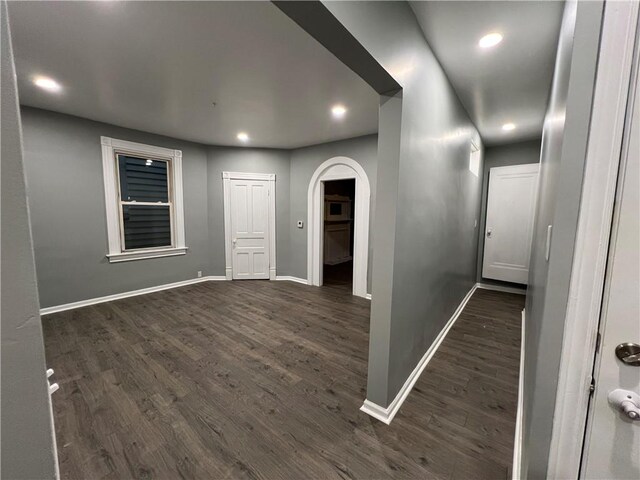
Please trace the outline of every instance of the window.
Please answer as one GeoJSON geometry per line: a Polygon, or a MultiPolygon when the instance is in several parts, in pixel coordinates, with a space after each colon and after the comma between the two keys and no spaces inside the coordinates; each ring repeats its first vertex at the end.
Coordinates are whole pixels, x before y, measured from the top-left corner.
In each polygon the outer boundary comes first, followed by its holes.
{"type": "Polygon", "coordinates": [[[181,151],[145,145],[102,137],[103,171],[104,175],[109,249],[107,256],[112,263],[124,261],[184,254],[187,250],[184,239],[184,225],[182,199],[181,151]]]}
{"type": "Polygon", "coordinates": [[[481,152],[479,147],[472,140],[470,150],[469,170],[478,178],[480,168],[480,164],[481,152]]]}

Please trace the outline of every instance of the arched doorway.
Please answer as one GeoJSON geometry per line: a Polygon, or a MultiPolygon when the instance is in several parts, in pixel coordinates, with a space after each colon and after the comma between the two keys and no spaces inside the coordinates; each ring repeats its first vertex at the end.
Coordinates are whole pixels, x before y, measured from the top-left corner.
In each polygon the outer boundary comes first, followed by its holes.
{"type": "Polygon", "coordinates": [[[362,166],[353,159],[346,157],[334,157],[322,163],[314,173],[310,182],[308,192],[308,211],[307,280],[310,285],[319,286],[323,284],[322,274],[324,187],[324,181],[350,179],[355,179],[354,251],[353,260],[353,295],[367,298],[367,282],[369,239],[370,187],[368,178],[362,166]]]}

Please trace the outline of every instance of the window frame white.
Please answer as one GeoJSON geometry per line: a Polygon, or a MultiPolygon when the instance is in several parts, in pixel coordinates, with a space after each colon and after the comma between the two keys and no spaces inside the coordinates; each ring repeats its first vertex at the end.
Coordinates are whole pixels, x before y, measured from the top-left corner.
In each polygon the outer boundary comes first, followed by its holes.
{"type": "Polygon", "coordinates": [[[185,242],[182,173],[182,151],[121,140],[102,136],[101,141],[108,242],[108,250],[107,257],[110,263],[180,255],[184,255],[188,249],[185,242]],[[124,153],[134,156],[147,157],[168,162],[168,178],[172,245],[165,247],[156,247],[126,250],[124,243],[117,155],[124,153]]]}
{"type": "Polygon", "coordinates": [[[481,150],[477,143],[472,139],[470,146],[469,170],[474,176],[479,177],[481,162],[481,150]]]}

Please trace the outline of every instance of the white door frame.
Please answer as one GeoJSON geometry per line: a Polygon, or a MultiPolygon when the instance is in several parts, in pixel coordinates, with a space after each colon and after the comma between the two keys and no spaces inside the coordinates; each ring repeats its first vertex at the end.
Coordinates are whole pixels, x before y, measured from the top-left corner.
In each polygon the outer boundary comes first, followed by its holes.
{"type": "Polygon", "coordinates": [[[370,186],[368,178],[364,170],[360,164],[351,158],[339,156],[331,158],[322,163],[314,173],[311,179],[308,190],[308,216],[307,277],[308,285],[322,286],[323,219],[324,201],[324,182],[334,180],[355,179],[354,257],[353,272],[353,295],[367,298],[367,280],[369,245],[370,186]]]}
{"type": "Polygon", "coordinates": [[[606,2],[591,121],[575,247],[564,332],[547,476],[549,478],[578,478],[588,411],[591,376],[593,367],[609,246],[616,189],[629,92],[638,15],[638,2],[606,2]]]}
{"type": "Polygon", "coordinates": [[[230,180],[245,180],[268,181],[269,185],[268,227],[269,229],[268,239],[269,245],[269,280],[276,280],[276,237],[275,214],[275,174],[264,174],[252,173],[230,172],[222,172],[223,186],[224,224],[225,246],[225,276],[227,280],[232,280],[233,276],[232,257],[233,245],[232,247],[231,216],[231,195],[230,180]]]}
{"type": "MultiPolygon", "coordinates": [[[[514,277],[508,278],[518,265],[509,265],[505,263],[501,264],[504,269],[511,267],[511,271],[502,272],[503,278],[499,278],[488,276],[492,274],[490,270],[497,262],[492,263],[488,257],[496,248],[488,234],[490,227],[495,228],[494,222],[489,222],[490,217],[495,220],[495,208],[497,205],[492,201],[495,197],[497,185],[498,175],[508,179],[521,178],[524,176],[532,176],[534,172],[522,172],[522,170],[536,170],[532,185],[533,191],[533,198],[531,208],[527,214],[531,216],[528,225],[528,235],[530,239],[527,248],[527,253],[525,257],[527,262],[527,277],[530,266],[530,255],[533,237],[534,221],[537,199],[537,187],[540,170],[540,163],[527,163],[523,164],[510,165],[490,168],[487,192],[487,200],[485,216],[485,222],[484,243],[482,263],[482,278],[485,278],[502,281],[509,281],[514,283],[527,284],[527,280],[521,281],[514,277]],[[492,196],[492,186],[494,191],[492,196]]],[[[500,201],[504,201],[503,197],[500,201]]]]}

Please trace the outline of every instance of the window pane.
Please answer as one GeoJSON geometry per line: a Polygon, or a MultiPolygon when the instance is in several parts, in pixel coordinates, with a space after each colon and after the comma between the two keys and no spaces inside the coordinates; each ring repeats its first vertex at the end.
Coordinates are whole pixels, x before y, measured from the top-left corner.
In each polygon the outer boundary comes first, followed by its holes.
{"type": "Polygon", "coordinates": [[[167,161],[153,160],[119,154],[118,159],[121,199],[123,201],[160,202],[169,202],[168,187],[168,173],[167,169],[168,165],[167,161]]]}
{"type": "Polygon", "coordinates": [[[156,247],[166,247],[171,246],[171,230],[169,206],[125,205],[123,205],[123,219],[125,246],[125,250],[156,247]]]}

